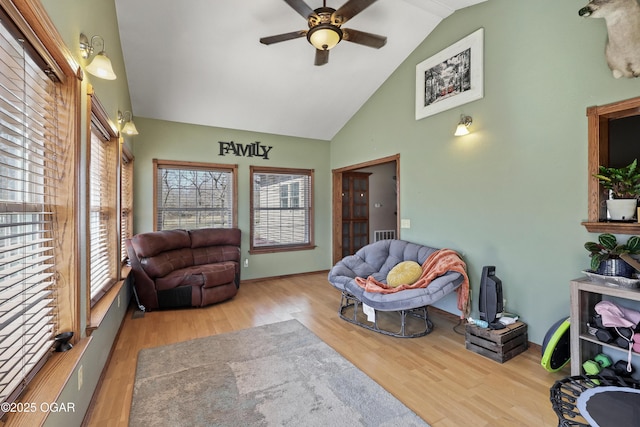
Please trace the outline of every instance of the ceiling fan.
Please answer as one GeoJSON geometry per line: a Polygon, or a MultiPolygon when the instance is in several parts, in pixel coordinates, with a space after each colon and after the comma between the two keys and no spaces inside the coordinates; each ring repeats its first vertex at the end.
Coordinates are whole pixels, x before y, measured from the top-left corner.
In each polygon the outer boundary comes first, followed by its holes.
{"type": "Polygon", "coordinates": [[[266,45],[294,39],[306,36],[307,40],[316,48],[315,65],[323,65],[328,62],[329,50],[334,47],[342,40],[348,41],[370,47],[379,49],[386,44],[386,37],[353,29],[341,28],[342,25],[376,1],[377,0],[349,0],[337,10],[326,6],[326,0],[323,1],[323,6],[314,10],[302,0],[283,0],[308,21],[309,29],[260,38],[260,42],[266,45]]]}

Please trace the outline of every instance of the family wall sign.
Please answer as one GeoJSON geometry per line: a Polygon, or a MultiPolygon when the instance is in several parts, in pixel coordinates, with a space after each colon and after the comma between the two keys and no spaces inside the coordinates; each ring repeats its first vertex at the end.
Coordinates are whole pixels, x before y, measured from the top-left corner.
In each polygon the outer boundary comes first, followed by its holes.
{"type": "Polygon", "coordinates": [[[257,142],[246,144],[235,143],[232,141],[227,142],[219,141],[219,155],[222,156],[231,155],[247,157],[260,157],[266,160],[269,160],[269,153],[273,147],[263,145],[259,142],[257,142]]]}

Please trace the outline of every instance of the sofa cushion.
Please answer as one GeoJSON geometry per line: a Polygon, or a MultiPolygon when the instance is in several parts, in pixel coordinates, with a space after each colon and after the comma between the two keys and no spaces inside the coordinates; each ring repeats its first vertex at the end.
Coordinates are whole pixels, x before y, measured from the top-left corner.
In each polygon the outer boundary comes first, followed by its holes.
{"type": "Polygon", "coordinates": [[[196,248],[192,250],[194,265],[198,265],[216,263],[230,261],[240,262],[240,252],[238,246],[229,246],[225,245],[223,246],[216,246],[196,248]]]}
{"type": "Polygon", "coordinates": [[[199,229],[189,230],[192,248],[198,248],[223,245],[230,245],[239,247],[241,242],[241,231],[237,228],[205,228],[199,229]]]}
{"type": "MultiPolygon", "coordinates": [[[[384,278],[394,266],[403,261],[414,261],[421,265],[423,264],[430,254],[436,251],[437,249],[401,240],[382,240],[365,246],[357,251],[354,256],[359,259],[359,262],[367,265],[367,270],[371,269],[376,272],[382,273],[384,278]]],[[[366,277],[359,274],[357,275],[361,277],[366,277]]]]}
{"type": "Polygon", "coordinates": [[[387,294],[375,292],[366,292],[354,282],[350,283],[347,287],[347,291],[352,291],[358,298],[363,303],[377,310],[384,311],[390,311],[405,310],[430,305],[452,292],[460,286],[464,279],[460,273],[451,271],[435,279],[425,288],[407,289],[399,292],[387,294]]]}
{"type": "Polygon", "coordinates": [[[233,264],[229,263],[221,263],[217,264],[212,264],[197,266],[193,266],[176,270],[171,272],[164,277],[160,277],[155,280],[157,291],[171,289],[178,287],[187,286],[205,287],[208,288],[228,284],[234,281],[235,275],[235,268],[233,264]]]}
{"type": "Polygon", "coordinates": [[[387,276],[386,281],[387,285],[395,287],[405,284],[409,285],[415,283],[419,279],[422,274],[422,267],[416,261],[404,261],[401,262],[391,269],[387,276]]]}
{"type": "Polygon", "coordinates": [[[132,245],[136,253],[139,258],[156,256],[162,252],[184,248],[189,248],[191,245],[191,240],[186,230],[163,230],[165,231],[152,232],[135,235],[131,240],[132,245]]]}
{"type": "Polygon", "coordinates": [[[382,240],[367,245],[360,249],[353,255],[348,256],[339,261],[329,272],[328,279],[333,286],[343,291],[358,277],[366,278],[370,276],[381,282],[385,282],[388,274],[394,266],[403,261],[414,261],[422,265],[430,255],[438,249],[400,240],[382,240]]]}
{"type": "Polygon", "coordinates": [[[234,264],[230,262],[223,262],[219,263],[202,265],[202,274],[204,278],[203,288],[210,288],[231,283],[234,282],[235,278],[236,269],[234,264]]]}
{"type": "Polygon", "coordinates": [[[140,264],[150,278],[155,279],[159,277],[163,277],[176,270],[182,269],[193,265],[193,257],[192,250],[188,248],[173,250],[167,251],[151,257],[144,257],[140,258],[140,264]]]}

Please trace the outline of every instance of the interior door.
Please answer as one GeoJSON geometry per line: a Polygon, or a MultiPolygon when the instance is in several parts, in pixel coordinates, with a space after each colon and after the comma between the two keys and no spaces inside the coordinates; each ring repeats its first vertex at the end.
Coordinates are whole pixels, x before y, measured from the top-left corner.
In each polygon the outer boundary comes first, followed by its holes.
{"type": "Polygon", "coordinates": [[[369,173],[355,172],[343,173],[342,186],[342,255],[343,257],[354,253],[362,247],[368,244],[369,228],[369,173]]]}

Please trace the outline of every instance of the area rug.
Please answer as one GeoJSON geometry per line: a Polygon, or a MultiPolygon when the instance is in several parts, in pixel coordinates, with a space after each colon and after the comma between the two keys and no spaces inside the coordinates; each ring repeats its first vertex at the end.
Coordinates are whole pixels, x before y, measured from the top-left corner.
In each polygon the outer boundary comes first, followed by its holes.
{"type": "Polygon", "coordinates": [[[422,419],[296,320],[291,320],[229,333],[139,351],[129,424],[131,426],[390,426],[428,426],[422,419]]]}

